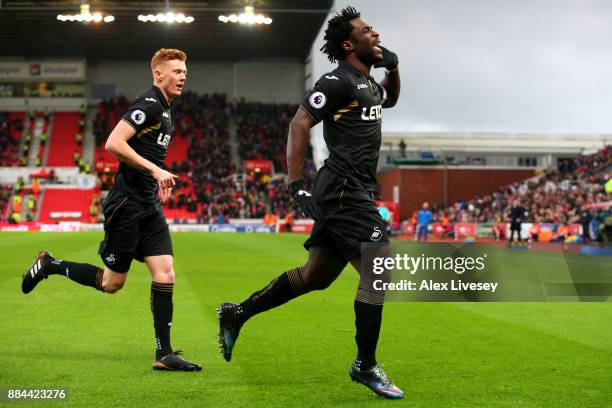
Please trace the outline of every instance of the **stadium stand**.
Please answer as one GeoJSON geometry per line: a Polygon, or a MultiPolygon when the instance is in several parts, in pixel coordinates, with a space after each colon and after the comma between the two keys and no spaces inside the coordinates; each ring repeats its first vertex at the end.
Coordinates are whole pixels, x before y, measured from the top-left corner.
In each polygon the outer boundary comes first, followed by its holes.
{"type": "MultiPolygon", "coordinates": [[[[240,101],[233,107],[227,103],[225,95],[199,96],[189,92],[181,97],[174,108],[178,135],[193,134],[186,164],[172,160],[172,170],[177,173],[190,175],[193,183],[193,193],[179,193],[174,203],[178,209],[189,206],[190,200],[194,201],[199,223],[219,223],[238,218],[262,218],[269,212],[283,217],[290,211],[300,218],[301,213],[289,195],[284,178],[275,179],[268,173],[245,172],[242,162],[249,159],[273,159],[275,171],[286,172],[286,143],[288,123],[297,106],[286,104],[269,104],[240,101]],[[236,122],[238,149],[240,162],[234,163],[231,158],[228,129],[230,119],[236,122]]],[[[313,162],[309,161],[305,175],[310,185],[316,171],[313,162]]]]}
{"type": "MultiPolygon", "coordinates": [[[[168,152],[166,166],[181,177],[164,211],[167,218],[180,222],[223,223],[232,219],[257,218],[273,215],[278,218],[292,213],[297,219],[303,216],[288,193],[285,179],[287,126],[297,106],[288,104],[270,104],[240,100],[233,105],[223,94],[201,95],[187,92],[172,105],[176,130],[168,152]],[[272,172],[257,172],[245,169],[244,160],[271,160],[273,164],[272,172]],[[237,155],[232,156],[231,140],[237,140],[237,155]],[[230,134],[230,129],[235,129],[235,134],[230,134]]],[[[447,230],[455,223],[505,223],[512,201],[518,198],[527,209],[527,222],[560,224],[583,223],[585,209],[596,203],[611,199],[603,190],[612,165],[612,148],[608,146],[596,154],[559,161],[557,168],[547,169],[539,176],[505,186],[492,194],[456,203],[446,208],[439,204],[432,207],[436,222],[440,222],[444,216],[447,230]]],[[[93,220],[97,213],[92,211],[96,190],[82,190],[46,188],[42,203],[34,202],[35,207],[40,206],[40,222],[54,222],[63,219],[93,220]]],[[[116,169],[117,159],[104,150],[105,139],[130,104],[124,96],[99,103],[93,125],[93,132],[96,140],[95,161],[103,165],[97,172],[101,189],[106,190],[113,186],[112,174],[116,169]],[[108,163],[116,165],[109,169],[108,163]]],[[[74,152],[81,149],[75,137],[82,126],[82,113],[60,113],[54,113],[48,157],[49,166],[75,166],[74,152]]],[[[48,118],[40,113],[31,113],[30,129],[24,132],[26,113],[19,112],[1,114],[0,142],[3,148],[2,160],[5,165],[20,165],[20,148],[24,134],[33,131],[35,119],[48,118]]],[[[310,158],[304,175],[309,189],[317,172],[310,158]]],[[[0,216],[4,221],[9,217],[9,198],[1,200],[0,216]]],[[[607,214],[605,209],[591,210],[590,216],[599,219],[607,214]]],[[[30,200],[27,194],[19,193],[24,205],[30,200]]],[[[39,157],[44,157],[44,144],[40,145],[39,157]]],[[[10,188],[0,190],[3,195],[11,195],[10,188]]],[[[49,124],[45,119],[43,133],[49,124]]]]}
{"type": "Polygon", "coordinates": [[[176,127],[175,136],[171,144],[178,140],[180,147],[181,139],[190,140],[186,160],[178,161],[169,155],[167,162],[172,171],[182,176],[182,184],[185,184],[185,178],[189,179],[187,189],[179,189],[173,198],[174,209],[187,209],[192,215],[197,212],[197,218],[207,221],[217,216],[220,211],[228,213],[227,201],[221,197],[232,193],[231,184],[228,180],[232,177],[235,167],[231,159],[231,154],[229,142],[229,117],[231,108],[227,103],[225,95],[218,94],[198,96],[194,93],[186,92],[177,102],[173,109],[176,127]],[[194,207],[195,202],[200,203],[194,207]]]}
{"type": "Polygon", "coordinates": [[[242,99],[236,105],[234,113],[237,127],[239,146],[239,153],[242,160],[252,159],[259,160],[265,159],[273,161],[275,170],[279,172],[286,172],[286,145],[288,124],[297,109],[297,105],[285,104],[271,104],[255,102],[247,102],[242,99]]]}
{"type": "Polygon", "coordinates": [[[126,98],[122,96],[105,100],[99,103],[97,107],[97,110],[93,125],[93,130],[97,147],[101,146],[110,132],[118,122],[127,109],[129,104],[126,98]]]}
{"type": "Polygon", "coordinates": [[[51,134],[47,166],[62,166],[64,167],[75,166],[75,152],[81,153],[81,146],[77,145],[76,136],[80,130],[79,123],[81,119],[81,114],[77,112],[58,112],[53,115],[53,124],[51,134]]]}
{"type": "Polygon", "coordinates": [[[598,203],[602,203],[610,200],[610,193],[605,193],[605,185],[612,175],[612,146],[608,146],[593,155],[585,155],[559,161],[557,168],[548,169],[542,174],[533,178],[506,186],[492,194],[457,203],[449,207],[438,205],[433,213],[437,222],[447,215],[453,223],[491,223],[495,224],[507,222],[508,214],[514,200],[518,200],[527,212],[525,222],[554,224],[553,232],[570,224],[581,224],[586,230],[590,220],[602,221],[611,211],[605,207],[596,208],[598,203]]]}
{"type": "Polygon", "coordinates": [[[38,167],[42,165],[44,160],[50,125],[50,117],[49,112],[45,111],[43,112],[31,112],[30,115],[31,116],[29,130],[26,136],[25,143],[23,144],[24,152],[28,157],[28,165],[38,167]]]}
{"type": "Polygon", "coordinates": [[[23,133],[26,116],[25,112],[2,112],[0,115],[0,166],[16,166],[20,165],[20,146],[23,133]]]}
{"type": "Polygon", "coordinates": [[[44,191],[43,198],[41,205],[39,221],[45,223],[52,223],[60,221],[74,221],[89,222],[90,207],[94,196],[97,190],[90,189],[45,187],[44,191]]]}
{"type": "Polygon", "coordinates": [[[104,149],[104,143],[111,132],[127,109],[128,103],[125,97],[119,97],[103,101],[98,104],[95,118],[93,124],[93,132],[95,140],[95,159],[98,172],[108,166],[115,168],[118,163],[118,159],[104,149]]]}

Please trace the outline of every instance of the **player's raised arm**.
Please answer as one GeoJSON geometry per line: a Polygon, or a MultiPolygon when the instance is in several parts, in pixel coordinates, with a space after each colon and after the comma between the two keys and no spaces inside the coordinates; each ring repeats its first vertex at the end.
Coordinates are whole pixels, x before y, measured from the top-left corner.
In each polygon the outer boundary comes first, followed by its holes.
{"type": "Polygon", "coordinates": [[[105,145],[105,149],[126,163],[131,166],[149,172],[156,180],[161,188],[168,188],[174,186],[177,176],[157,166],[137,153],[128,143],[128,140],[136,134],[136,130],[125,120],[120,120],[111,133],[105,145]]]}
{"type": "Polygon", "coordinates": [[[395,53],[382,46],[378,46],[383,52],[383,60],[373,66],[376,67],[385,67],[385,77],[380,83],[387,93],[387,97],[383,107],[388,108],[392,107],[396,104],[400,94],[400,89],[401,85],[398,64],[398,58],[395,53]]]}

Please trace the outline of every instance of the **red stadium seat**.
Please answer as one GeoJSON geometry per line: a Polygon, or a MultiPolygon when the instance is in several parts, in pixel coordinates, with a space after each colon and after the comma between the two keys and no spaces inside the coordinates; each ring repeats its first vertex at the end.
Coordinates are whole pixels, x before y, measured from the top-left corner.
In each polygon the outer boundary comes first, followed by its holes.
{"type": "Polygon", "coordinates": [[[76,142],[76,135],[79,130],[79,124],[80,114],[77,112],[60,112],[54,114],[53,126],[51,134],[47,166],[54,166],[70,167],[75,166],[74,159],[74,153],[78,146],[76,142]]]}
{"type": "Polygon", "coordinates": [[[45,223],[51,223],[61,221],[79,221],[86,222],[89,218],[89,209],[92,202],[92,198],[96,190],[92,189],[87,190],[72,188],[46,188],[44,192],[39,221],[45,223]]]}
{"type": "Polygon", "coordinates": [[[174,162],[179,163],[185,162],[187,160],[189,145],[189,138],[175,135],[172,140],[168,148],[167,155],[165,163],[169,166],[174,162]]]}

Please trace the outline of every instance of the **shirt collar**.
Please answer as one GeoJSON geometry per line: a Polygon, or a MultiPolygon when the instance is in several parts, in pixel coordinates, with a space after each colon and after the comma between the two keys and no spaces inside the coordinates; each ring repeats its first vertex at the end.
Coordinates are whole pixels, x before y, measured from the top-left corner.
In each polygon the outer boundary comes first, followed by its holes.
{"type": "Polygon", "coordinates": [[[366,77],[367,79],[371,79],[373,78],[369,75],[365,74],[356,67],[347,61],[345,60],[340,60],[339,63],[339,67],[350,71],[359,76],[366,77]]]}
{"type": "Polygon", "coordinates": [[[157,86],[153,85],[152,88],[158,97],[163,107],[167,109],[169,106],[170,105],[161,91],[157,86]]]}

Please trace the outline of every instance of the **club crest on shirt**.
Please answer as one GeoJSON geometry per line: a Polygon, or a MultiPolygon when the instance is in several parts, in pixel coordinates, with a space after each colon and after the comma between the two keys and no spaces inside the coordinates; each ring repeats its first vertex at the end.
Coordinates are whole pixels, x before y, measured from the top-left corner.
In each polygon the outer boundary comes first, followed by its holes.
{"type": "Polygon", "coordinates": [[[146,114],[141,110],[134,110],[131,115],[131,119],[138,125],[143,124],[146,118],[146,114]]]}
{"type": "Polygon", "coordinates": [[[326,101],[326,96],[321,92],[314,92],[310,97],[309,99],[309,103],[313,108],[318,109],[322,108],[325,105],[326,101]]]}

